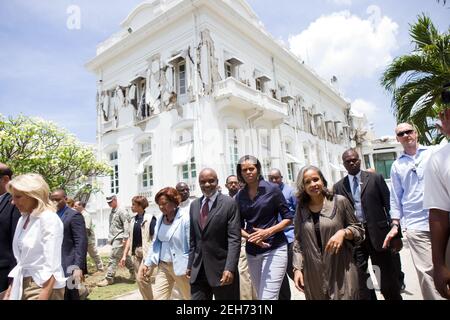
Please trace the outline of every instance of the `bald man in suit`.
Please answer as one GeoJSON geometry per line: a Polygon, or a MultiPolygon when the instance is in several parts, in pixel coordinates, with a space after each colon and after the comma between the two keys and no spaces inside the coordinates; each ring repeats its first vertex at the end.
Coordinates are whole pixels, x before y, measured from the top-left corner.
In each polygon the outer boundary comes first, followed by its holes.
{"type": "Polygon", "coordinates": [[[239,300],[240,296],[239,287],[238,263],[241,245],[241,231],[239,210],[235,200],[218,192],[218,180],[216,172],[212,169],[203,169],[199,176],[199,182],[203,195],[202,197],[193,201],[190,208],[190,249],[187,274],[190,279],[192,300],[211,300],[213,296],[217,300],[239,300]]]}

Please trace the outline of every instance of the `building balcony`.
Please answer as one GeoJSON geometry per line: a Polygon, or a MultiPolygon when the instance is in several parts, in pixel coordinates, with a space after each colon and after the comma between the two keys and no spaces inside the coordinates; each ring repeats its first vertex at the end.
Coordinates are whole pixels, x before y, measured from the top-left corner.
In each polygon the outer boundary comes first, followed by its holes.
{"type": "Polygon", "coordinates": [[[113,130],[114,130],[114,125],[112,120],[105,122],[102,123],[102,133],[104,134],[113,130]]]}
{"type": "Polygon", "coordinates": [[[215,101],[217,102],[218,110],[235,109],[246,111],[263,111],[263,118],[273,121],[278,120],[282,120],[288,116],[288,108],[287,104],[272,98],[264,93],[249,87],[234,78],[230,77],[215,84],[215,101]]]}

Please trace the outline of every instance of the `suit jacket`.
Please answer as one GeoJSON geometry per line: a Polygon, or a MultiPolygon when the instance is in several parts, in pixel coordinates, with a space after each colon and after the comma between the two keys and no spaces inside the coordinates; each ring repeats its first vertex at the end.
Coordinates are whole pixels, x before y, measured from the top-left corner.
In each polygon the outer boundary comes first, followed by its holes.
{"type": "MultiPolygon", "coordinates": [[[[142,248],[142,252],[144,260],[146,258],[154,240],[155,230],[157,219],[154,215],[150,213],[144,212],[143,220],[141,224],[142,248]]],[[[132,251],[131,249],[133,245],[133,232],[135,221],[137,214],[135,214],[130,220],[128,229],[129,231],[129,236],[128,238],[130,242],[130,249],[127,254],[132,257],[132,251]]]]}
{"type": "Polygon", "coordinates": [[[86,259],[88,243],[87,242],[87,235],[83,215],[68,207],[67,206],[62,216],[62,220],[64,227],[64,235],[62,247],[62,264],[64,271],[66,277],[71,275],[72,272],[68,272],[68,267],[74,265],[79,267],[85,273],[87,273],[87,266],[86,259]]]}
{"type": "Polygon", "coordinates": [[[8,192],[3,198],[0,204],[0,268],[7,268],[9,271],[13,269],[16,264],[16,261],[13,254],[12,245],[14,235],[18,220],[21,216],[19,211],[15,205],[11,204],[11,196],[8,192]]]}
{"type": "MultiPolygon", "coordinates": [[[[190,223],[190,219],[188,214],[180,214],[183,212],[179,208],[170,229],[169,241],[169,245],[172,255],[173,266],[175,275],[180,276],[186,275],[187,265],[188,265],[189,249],[190,223]]],[[[145,262],[146,265],[158,265],[160,261],[160,257],[162,242],[158,239],[158,235],[164,215],[160,215],[156,222],[154,239],[147,258],[145,262]]]]}
{"type": "MultiPolygon", "coordinates": [[[[382,175],[361,171],[361,201],[362,209],[365,215],[367,224],[367,229],[372,245],[376,251],[383,251],[382,247],[386,236],[390,230],[391,217],[390,216],[390,191],[382,175]]],[[[349,177],[346,176],[334,185],[334,193],[345,196],[351,203],[354,207],[354,200],[350,185],[349,177]]]]}
{"type": "Polygon", "coordinates": [[[237,268],[239,259],[241,244],[241,231],[239,210],[235,200],[225,195],[219,193],[209,212],[204,229],[201,229],[199,222],[202,201],[204,197],[202,197],[193,201],[190,208],[190,247],[188,267],[191,271],[190,284],[195,283],[198,274],[203,264],[208,283],[212,287],[216,287],[220,286],[220,280],[225,270],[232,272],[238,278],[237,268]]]}

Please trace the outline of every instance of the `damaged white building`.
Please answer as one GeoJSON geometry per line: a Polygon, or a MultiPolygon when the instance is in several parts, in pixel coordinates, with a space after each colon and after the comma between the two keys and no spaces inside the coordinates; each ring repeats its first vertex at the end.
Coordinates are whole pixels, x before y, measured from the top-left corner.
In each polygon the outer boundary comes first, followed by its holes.
{"type": "Polygon", "coordinates": [[[199,170],[209,166],[217,171],[222,189],[227,175],[234,174],[238,159],[245,154],[255,155],[261,160],[265,176],[271,167],[280,168],[286,183],[293,184],[300,168],[306,164],[314,164],[322,169],[331,183],[342,177],[341,155],[357,135],[350,113],[350,106],[329,83],[323,80],[266,32],[258,18],[244,0],[156,0],[145,2],[135,8],[121,24],[121,31],[97,46],[97,56],[87,63],[87,69],[96,74],[98,92],[97,96],[98,124],[97,136],[99,157],[110,162],[115,173],[99,180],[103,192],[91,197],[90,207],[95,213],[98,237],[106,238],[109,210],[103,195],[116,193],[121,204],[129,208],[133,195],[146,195],[153,203],[153,197],[159,189],[184,181],[190,185],[192,195],[201,195],[197,182],[199,170]]]}

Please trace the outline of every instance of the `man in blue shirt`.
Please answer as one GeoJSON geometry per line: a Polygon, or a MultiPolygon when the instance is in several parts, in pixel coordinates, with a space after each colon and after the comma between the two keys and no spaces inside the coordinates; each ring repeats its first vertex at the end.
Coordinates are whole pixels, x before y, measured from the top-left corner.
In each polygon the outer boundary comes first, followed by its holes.
{"type": "MultiPolygon", "coordinates": [[[[397,126],[395,132],[398,140],[402,145],[404,149],[404,153],[393,163],[391,171],[391,180],[392,184],[391,193],[391,216],[394,224],[398,224],[400,219],[404,218],[404,227],[407,231],[406,235],[413,261],[418,275],[423,297],[426,300],[431,300],[442,299],[434,287],[433,278],[433,267],[431,253],[431,239],[429,225],[429,210],[423,208],[424,180],[424,170],[433,151],[432,148],[423,147],[418,144],[417,137],[417,133],[412,125],[408,123],[402,123],[397,126]]],[[[390,233],[393,238],[397,232],[397,230],[393,227],[390,233]]],[[[385,246],[389,245],[390,237],[385,241],[385,246]]]]}
{"type": "MultiPolygon", "coordinates": [[[[291,293],[289,284],[288,275],[293,280],[294,278],[293,273],[292,260],[293,254],[294,232],[294,225],[292,224],[287,227],[283,230],[288,241],[288,257],[287,272],[285,276],[281,287],[279,296],[279,300],[291,300],[291,293]]],[[[283,177],[279,169],[273,168],[270,172],[268,177],[270,182],[278,185],[282,192],[285,198],[292,215],[295,215],[296,207],[296,199],[294,189],[287,185],[283,183],[283,177]]]]}

